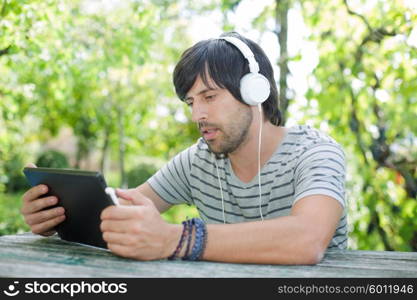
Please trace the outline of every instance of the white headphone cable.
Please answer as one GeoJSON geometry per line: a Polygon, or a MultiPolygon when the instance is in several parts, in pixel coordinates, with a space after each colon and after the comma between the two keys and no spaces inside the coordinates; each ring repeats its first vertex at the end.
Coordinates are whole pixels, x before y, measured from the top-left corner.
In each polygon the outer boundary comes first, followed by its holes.
{"type": "MultiPolygon", "coordinates": [[[[261,177],[260,158],[261,148],[262,130],[263,122],[262,109],[262,105],[258,103],[258,107],[260,114],[260,124],[259,128],[258,147],[258,177],[259,199],[259,210],[262,222],[264,220],[262,210],[262,198],[261,177]]],[[[225,216],[224,199],[221,181],[220,178],[219,170],[216,158],[214,154],[214,162],[215,162],[218,181],[221,195],[222,207],[223,223],[225,224],[226,223],[225,216]]]]}
{"type": "Polygon", "coordinates": [[[258,108],[260,115],[260,124],[259,128],[258,145],[258,176],[259,196],[259,209],[262,222],[264,220],[262,212],[262,198],[261,179],[261,164],[260,160],[261,152],[262,129],[263,123],[262,108],[262,104],[260,103],[258,104],[258,108]]]}
{"type": "Polygon", "coordinates": [[[223,223],[226,224],[225,216],[224,199],[222,188],[221,180],[220,179],[219,170],[217,162],[217,159],[215,155],[214,156],[214,161],[216,166],[217,176],[219,184],[221,196],[222,205],[223,223]]]}

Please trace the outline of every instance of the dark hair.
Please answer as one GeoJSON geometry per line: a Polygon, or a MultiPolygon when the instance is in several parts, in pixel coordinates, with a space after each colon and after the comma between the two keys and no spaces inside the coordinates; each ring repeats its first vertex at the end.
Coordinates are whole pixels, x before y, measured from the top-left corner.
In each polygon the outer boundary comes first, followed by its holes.
{"type": "MultiPolygon", "coordinates": [[[[235,46],[224,40],[220,39],[207,39],[199,42],[184,52],[181,57],[175,68],[173,76],[173,80],[176,92],[179,98],[184,101],[186,95],[195,82],[197,76],[200,76],[205,85],[209,87],[208,76],[213,80],[218,87],[227,89],[236,99],[243,103],[240,91],[240,79],[246,74],[250,72],[248,63],[240,51],[235,46]]],[[[235,32],[229,32],[221,36],[232,36],[238,38],[248,45],[251,50],[254,54],[255,58],[259,65],[260,73],[266,77],[270,84],[270,96],[262,105],[265,116],[271,123],[278,126],[281,125],[281,113],[278,107],[278,93],[274,77],[272,65],[264,52],[259,45],[235,32]]]]}

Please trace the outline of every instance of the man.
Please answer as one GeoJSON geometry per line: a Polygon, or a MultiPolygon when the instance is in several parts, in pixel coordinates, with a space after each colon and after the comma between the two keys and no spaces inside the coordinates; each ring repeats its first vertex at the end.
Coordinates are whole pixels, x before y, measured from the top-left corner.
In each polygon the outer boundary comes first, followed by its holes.
{"type": "MultiPolygon", "coordinates": [[[[174,83],[178,97],[190,106],[193,121],[197,123],[202,136],[196,144],[180,153],[145,183],[134,189],[116,191],[125,205],[108,207],[102,213],[101,230],[110,250],[120,256],[144,260],[171,258],[198,259],[227,262],[273,264],[316,264],[321,260],[327,248],[346,248],[347,232],[344,184],[345,180],[345,162],[343,150],[333,139],[307,126],[282,127],[272,66],[261,48],[253,42],[236,33],[226,33],[221,38],[202,41],[185,51],[174,71],[174,83]],[[180,225],[166,223],[159,215],[171,206],[180,203],[195,204],[202,219],[189,220],[180,225]]],[[[54,197],[41,197],[48,190],[43,185],[31,188],[23,197],[22,213],[34,233],[51,236],[54,227],[65,219],[63,207],[41,210],[57,203],[54,197]]]]}

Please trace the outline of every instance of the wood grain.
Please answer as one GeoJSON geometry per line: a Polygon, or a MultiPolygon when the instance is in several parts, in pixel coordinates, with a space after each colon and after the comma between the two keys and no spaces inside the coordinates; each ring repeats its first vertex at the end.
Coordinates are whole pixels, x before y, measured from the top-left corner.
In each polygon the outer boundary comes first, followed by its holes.
{"type": "Polygon", "coordinates": [[[417,252],[397,252],[379,251],[329,250],[322,261],[314,266],[295,265],[297,266],[278,265],[230,264],[225,263],[205,262],[170,261],[166,260],[143,262],[126,259],[116,256],[105,250],[63,241],[56,236],[47,238],[28,233],[18,235],[0,236],[0,277],[146,277],[150,278],[159,277],[169,278],[174,277],[203,277],[208,278],[219,277],[236,278],[273,277],[277,278],[286,277],[309,278],[328,277],[332,278],[341,277],[417,277],[417,252]]]}

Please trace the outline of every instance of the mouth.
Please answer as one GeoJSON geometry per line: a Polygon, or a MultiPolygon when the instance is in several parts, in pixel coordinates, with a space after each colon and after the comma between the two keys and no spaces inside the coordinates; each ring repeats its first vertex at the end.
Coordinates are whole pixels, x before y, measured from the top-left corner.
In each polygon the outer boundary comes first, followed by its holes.
{"type": "Polygon", "coordinates": [[[214,128],[202,128],[200,131],[204,139],[207,141],[215,139],[219,130],[220,129],[214,128]]]}

